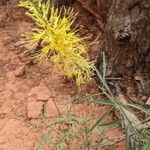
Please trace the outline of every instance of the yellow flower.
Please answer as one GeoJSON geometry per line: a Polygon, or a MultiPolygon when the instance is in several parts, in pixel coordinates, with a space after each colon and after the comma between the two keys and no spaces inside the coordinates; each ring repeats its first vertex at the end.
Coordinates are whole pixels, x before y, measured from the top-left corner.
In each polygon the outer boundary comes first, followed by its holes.
{"type": "Polygon", "coordinates": [[[28,9],[26,13],[27,16],[31,18],[34,22],[35,23],[35,27],[32,31],[28,32],[25,36],[27,41],[32,43],[39,43],[39,41],[43,41],[41,43],[41,47],[42,47],[36,55],[36,58],[40,61],[41,61],[48,58],[53,62],[59,71],[60,71],[69,78],[73,79],[75,78],[77,84],[79,85],[84,82],[87,81],[91,80],[91,74],[94,68],[94,65],[89,63],[88,61],[87,48],[86,44],[84,40],[85,38],[80,37],[78,33],[78,29],[79,25],[77,23],[76,27],[73,27],[73,24],[76,18],[77,14],[73,12],[73,9],[67,9],[64,7],[59,8],[61,9],[56,8],[52,5],[50,0],[49,0],[45,3],[42,3],[42,0],[34,0],[30,1],[26,0],[28,1],[22,2],[21,1],[19,6],[28,9]]]}

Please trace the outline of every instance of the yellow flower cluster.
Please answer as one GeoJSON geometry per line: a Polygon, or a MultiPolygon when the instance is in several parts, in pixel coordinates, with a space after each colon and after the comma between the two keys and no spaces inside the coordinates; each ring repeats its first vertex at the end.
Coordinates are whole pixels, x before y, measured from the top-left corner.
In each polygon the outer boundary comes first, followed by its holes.
{"type": "Polygon", "coordinates": [[[87,51],[87,47],[85,42],[85,38],[80,37],[78,27],[79,27],[78,23],[74,28],[73,25],[77,15],[78,14],[73,12],[73,9],[67,9],[64,7],[59,8],[59,9],[54,7],[51,3],[51,1],[49,0],[45,3],[40,0],[28,0],[24,2],[20,2],[19,6],[28,9],[26,13],[26,15],[32,19],[36,25],[34,29],[25,35],[28,42],[39,43],[41,40],[41,48],[36,56],[37,60],[41,61],[45,59],[50,59],[54,64],[57,68],[60,71],[69,78],[71,79],[75,79],[77,84],[79,85],[84,82],[87,81],[91,80],[91,74],[94,68],[94,64],[89,64],[88,60],[87,51]]]}

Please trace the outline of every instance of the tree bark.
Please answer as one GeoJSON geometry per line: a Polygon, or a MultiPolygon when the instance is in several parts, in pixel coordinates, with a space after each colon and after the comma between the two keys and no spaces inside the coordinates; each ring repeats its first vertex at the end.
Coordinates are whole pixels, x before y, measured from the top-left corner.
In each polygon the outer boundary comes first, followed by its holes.
{"type": "Polygon", "coordinates": [[[75,1],[73,0],[52,0],[52,2],[55,6],[59,6],[59,7],[63,5],[67,5],[73,3],[75,1]]]}
{"type": "MultiPolygon", "coordinates": [[[[102,16],[104,25],[104,36],[103,47],[101,51],[105,52],[108,67],[107,70],[107,76],[123,78],[125,82],[120,84],[124,85],[126,93],[130,93],[129,87],[134,87],[134,91],[136,96],[145,94],[148,98],[150,95],[150,0],[95,0],[96,5],[99,9],[99,14],[102,16]]],[[[97,66],[101,72],[102,60],[102,54],[100,53],[97,63],[97,66]]]]}

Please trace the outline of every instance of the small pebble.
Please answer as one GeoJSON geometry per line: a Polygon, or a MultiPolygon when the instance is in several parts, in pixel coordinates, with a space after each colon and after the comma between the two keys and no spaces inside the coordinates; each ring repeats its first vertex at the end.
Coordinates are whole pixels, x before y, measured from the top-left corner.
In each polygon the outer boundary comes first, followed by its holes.
{"type": "Polygon", "coordinates": [[[20,76],[24,75],[25,71],[26,71],[25,66],[22,66],[20,67],[14,71],[15,77],[22,77],[20,76]]]}

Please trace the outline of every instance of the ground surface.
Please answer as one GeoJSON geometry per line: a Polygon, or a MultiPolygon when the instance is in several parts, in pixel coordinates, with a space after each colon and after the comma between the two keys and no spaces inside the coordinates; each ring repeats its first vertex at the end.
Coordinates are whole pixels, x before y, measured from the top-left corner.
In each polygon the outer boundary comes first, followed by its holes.
{"type": "MultiPolygon", "coordinates": [[[[58,102],[59,107],[63,112],[63,108],[59,104],[64,102],[71,99],[80,98],[88,94],[97,93],[98,91],[97,87],[91,83],[87,83],[86,85],[77,88],[74,83],[68,83],[63,80],[61,76],[57,73],[53,72],[53,68],[52,64],[48,63],[38,64],[31,62],[31,59],[27,52],[28,48],[23,46],[22,48],[20,45],[20,37],[24,30],[31,27],[30,19],[29,21],[25,16],[24,18],[24,13],[22,9],[17,8],[17,4],[16,0],[12,0],[11,3],[6,6],[0,6],[0,34],[1,32],[0,41],[0,150],[34,150],[35,148],[36,139],[41,133],[40,129],[35,129],[27,128],[28,123],[38,121],[39,114],[42,112],[46,118],[50,118],[59,115],[53,101],[54,100],[58,102]]],[[[91,16],[87,16],[85,12],[82,12],[82,16],[81,13],[79,20],[81,20],[86,29],[93,35],[97,32],[98,28],[94,20],[91,16]]],[[[92,111],[86,104],[82,106],[77,106],[77,111],[85,113],[92,111]]],[[[94,45],[89,51],[92,60],[94,58],[99,45],[94,45]]],[[[118,131],[109,131],[107,136],[114,136],[118,137],[121,133],[118,131]]],[[[99,110],[99,114],[103,113],[105,109],[101,107],[99,110]]],[[[115,150],[123,150],[123,147],[114,147],[115,150]]],[[[75,3],[75,8],[78,9],[79,5],[78,7],[75,3]]]]}

